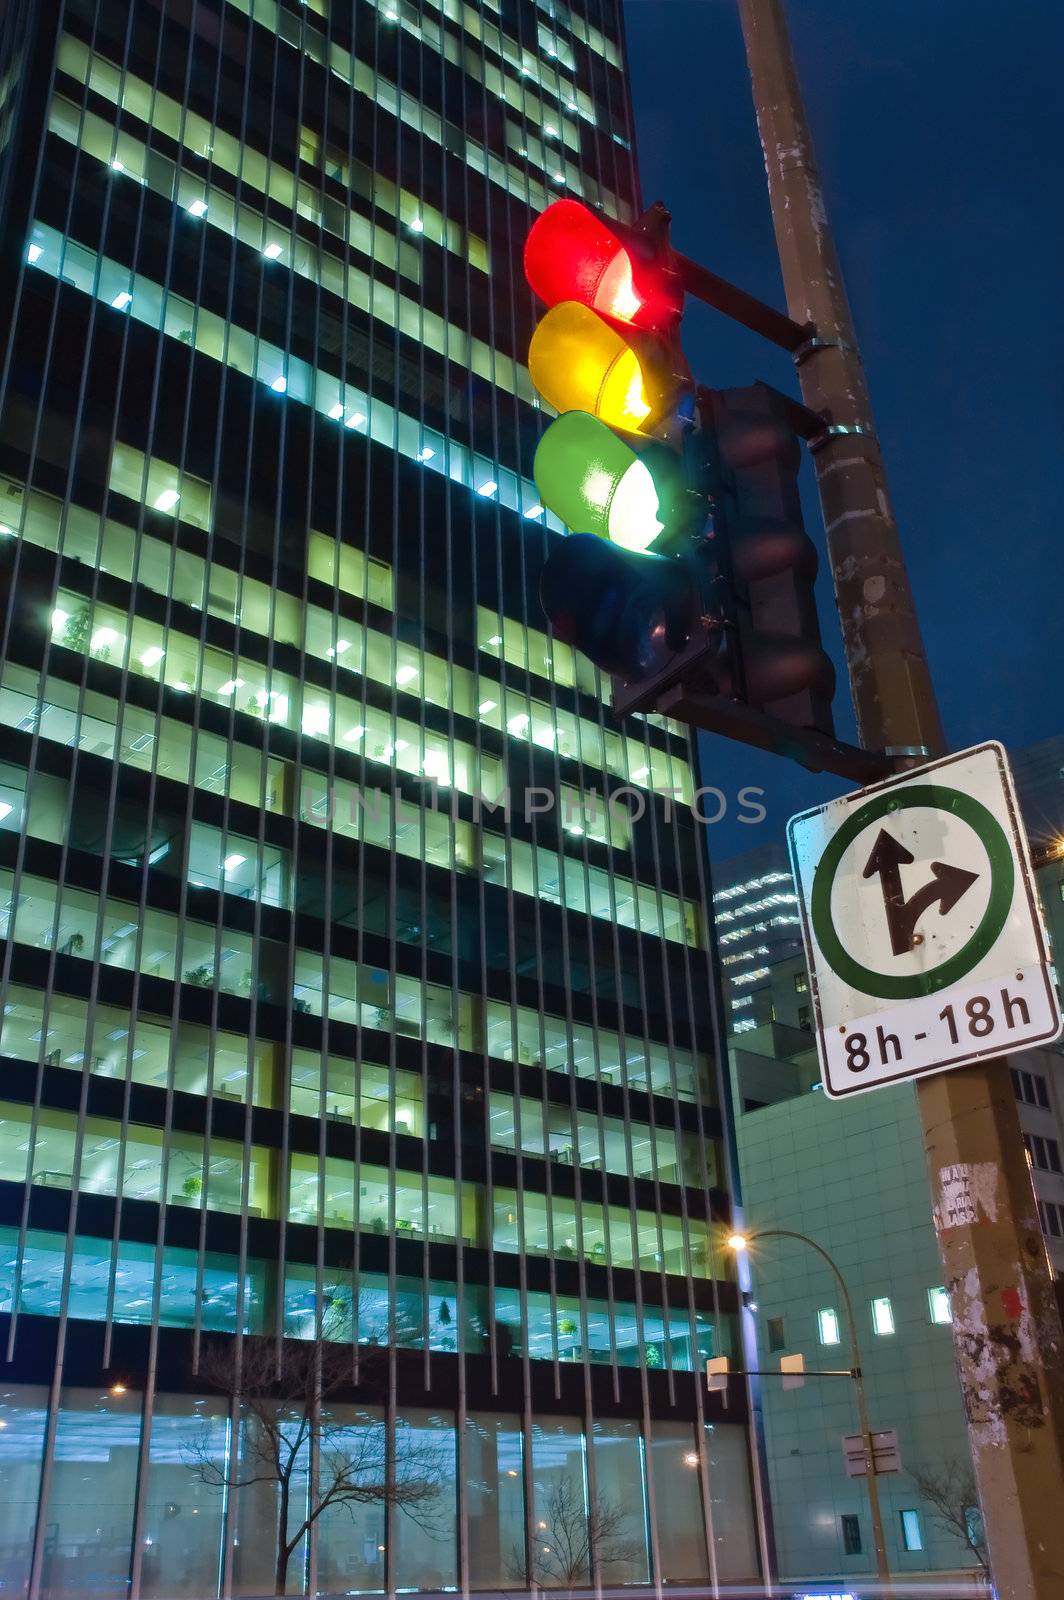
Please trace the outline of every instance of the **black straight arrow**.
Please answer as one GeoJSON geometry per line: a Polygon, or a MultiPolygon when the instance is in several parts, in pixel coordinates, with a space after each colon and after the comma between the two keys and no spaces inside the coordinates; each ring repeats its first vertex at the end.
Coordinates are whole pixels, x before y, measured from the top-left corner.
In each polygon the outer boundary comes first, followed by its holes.
{"type": "Polygon", "coordinates": [[[879,876],[893,955],[902,955],[913,947],[917,923],[924,911],[937,902],[941,916],[948,914],[980,875],[942,862],[931,862],[932,879],[906,900],[901,880],[900,867],[916,859],[907,848],[881,829],[863,872],[864,879],[879,876]]]}

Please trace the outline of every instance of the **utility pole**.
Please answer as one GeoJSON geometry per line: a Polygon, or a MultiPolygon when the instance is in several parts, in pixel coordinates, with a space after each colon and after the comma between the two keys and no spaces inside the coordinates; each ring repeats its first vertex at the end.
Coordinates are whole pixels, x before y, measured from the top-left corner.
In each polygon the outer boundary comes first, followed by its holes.
{"type": "MultiPolygon", "coordinates": [[[[1001,1059],[924,1078],[916,1086],[933,1197],[934,1222],[953,1311],[953,1333],[968,1420],[970,1444],[999,1600],[1058,1600],[1064,1592],[1064,1344],[1006,1061],[1001,1059]]],[[[944,753],[944,741],[836,252],[830,232],[781,0],[738,0],[789,314],[795,322],[812,324],[816,333],[794,354],[805,404],[830,420],[814,456],[861,744],[887,750],[899,771],[944,753]]]]}

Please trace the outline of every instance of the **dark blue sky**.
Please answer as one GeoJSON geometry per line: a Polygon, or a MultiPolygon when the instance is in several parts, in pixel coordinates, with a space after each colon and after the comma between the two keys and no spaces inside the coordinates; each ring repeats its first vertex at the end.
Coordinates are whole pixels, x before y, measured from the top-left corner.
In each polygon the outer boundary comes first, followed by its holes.
{"type": "MultiPolygon", "coordinates": [[[[1061,335],[1064,187],[1060,68],[1064,55],[1064,7],[1051,0],[790,0],[789,14],[821,172],[866,366],[896,509],[948,737],[955,749],[991,736],[1017,746],[1061,731],[1064,666],[1064,342],[1061,335]]],[[[670,205],[676,246],[765,299],[783,306],[762,163],[734,0],[628,0],[625,6],[644,197],[670,205]]],[[[770,817],[760,828],[723,822],[710,832],[711,851],[717,859],[781,833],[788,814],[843,787],[777,759],[707,736],[705,779],[732,794],[745,782],[764,787],[770,817]]],[[[764,379],[798,393],[789,359],[705,308],[689,307],[685,345],[699,379],[717,387],[764,379]]],[[[829,583],[822,586],[822,627],[842,673],[829,583]]],[[[842,678],[835,709],[840,733],[852,735],[848,692],[842,678]]],[[[823,533],[814,493],[807,496],[808,527],[822,551],[823,533]]]]}

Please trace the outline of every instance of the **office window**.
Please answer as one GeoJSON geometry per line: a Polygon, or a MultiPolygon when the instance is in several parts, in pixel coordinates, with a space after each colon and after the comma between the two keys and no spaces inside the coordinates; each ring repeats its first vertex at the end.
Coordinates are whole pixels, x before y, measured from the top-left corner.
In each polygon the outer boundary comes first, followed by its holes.
{"type": "Polygon", "coordinates": [[[795,992],[800,994],[808,992],[808,981],[806,973],[796,973],[794,977],[794,984],[795,992]]]}
{"type": "Polygon", "coordinates": [[[818,1331],[820,1343],[827,1346],[840,1344],[840,1338],[839,1319],[836,1311],[831,1308],[824,1308],[817,1312],[818,1331]]]}
{"type": "Polygon", "coordinates": [[[942,1286],[928,1289],[928,1297],[930,1316],[933,1323],[943,1325],[950,1324],[952,1320],[951,1306],[947,1290],[942,1286]]]}
{"type": "Polygon", "coordinates": [[[840,1518],[844,1552],[849,1555],[861,1554],[862,1550],[862,1544],[859,1518],[852,1514],[843,1514],[840,1518]]]}
{"type": "Polygon", "coordinates": [[[903,1548],[907,1551],[919,1551],[924,1548],[919,1516],[917,1510],[901,1510],[899,1514],[901,1526],[901,1532],[903,1548]]]}
{"type": "Polygon", "coordinates": [[[1013,1068],[1011,1074],[1015,1096],[1022,1103],[1048,1110],[1050,1106],[1046,1078],[1040,1073],[1013,1068]]]}
{"type": "Polygon", "coordinates": [[[785,1350],[785,1333],[784,1320],[781,1316],[767,1319],[767,1334],[769,1351],[773,1353],[785,1350]]]}
{"type": "Polygon", "coordinates": [[[878,1335],[892,1335],[895,1331],[894,1315],[889,1297],[880,1297],[872,1300],[872,1318],[874,1331],[878,1335]]]}
{"type": "Polygon", "coordinates": [[[1057,1203],[1046,1201],[1039,1201],[1038,1206],[1043,1233],[1054,1238],[1061,1238],[1064,1234],[1064,1211],[1057,1203]]]}
{"type": "Polygon", "coordinates": [[[1062,1171],[1059,1145],[1056,1139],[1033,1134],[1024,1134],[1024,1143],[1031,1165],[1040,1170],[1058,1173],[1062,1171]]]}
{"type": "Polygon", "coordinates": [[[149,456],[129,445],[116,443],[112,456],[109,475],[109,488],[158,511],[204,529],[210,527],[211,509],[211,489],[208,483],[159,458],[149,456]]]}

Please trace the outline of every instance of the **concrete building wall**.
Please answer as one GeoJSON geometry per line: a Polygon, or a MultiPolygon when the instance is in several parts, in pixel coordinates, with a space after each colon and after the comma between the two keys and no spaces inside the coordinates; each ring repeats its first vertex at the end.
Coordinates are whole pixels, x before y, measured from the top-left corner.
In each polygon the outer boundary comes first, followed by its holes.
{"type": "MultiPolygon", "coordinates": [[[[967,1455],[964,1417],[949,1326],[932,1322],[928,1293],[941,1284],[941,1268],[930,1220],[931,1203],[914,1092],[904,1086],[837,1102],[810,1091],[738,1118],[739,1149],[748,1229],[781,1228],[809,1234],[837,1261],[853,1300],[873,1429],[896,1428],[904,1467],[931,1470],[967,1455]],[[896,1329],[891,1335],[874,1332],[871,1302],[888,1297],[896,1329]]],[[[801,1389],[784,1391],[778,1378],[764,1379],[766,1436],[780,1572],[784,1577],[853,1577],[874,1568],[866,1485],[845,1473],[840,1439],[858,1428],[853,1384],[844,1378],[809,1379],[801,1389]],[[846,1554],[843,1517],[857,1516],[862,1552],[846,1554]]],[[[784,1351],[803,1353],[807,1368],[848,1368],[850,1361],[842,1302],[830,1271],[806,1245],[781,1238],[755,1245],[751,1253],[763,1367],[777,1367],[780,1353],[771,1349],[774,1319],[782,1319],[784,1351]],[[817,1313],[835,1310],[842,1342],[831,1347],[820,1342],[817,1313]]],[[[898,1574],[969,1569],[973,1563],[959,1541],[936,1524],[907,1470],[879,1480],[890,1565],[898,1574]],[[901,1511],[917,1510],[924,1549],[904,1549],[901,1511]]]]}

